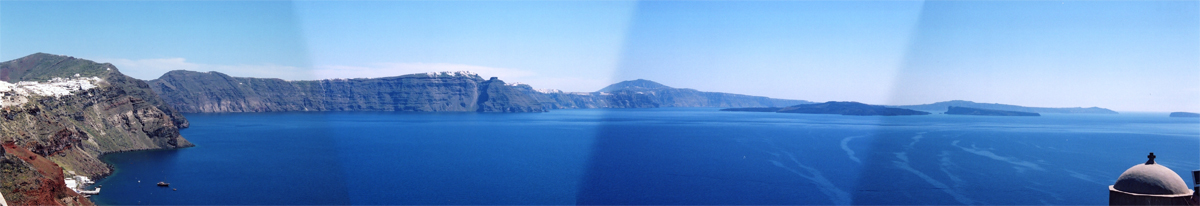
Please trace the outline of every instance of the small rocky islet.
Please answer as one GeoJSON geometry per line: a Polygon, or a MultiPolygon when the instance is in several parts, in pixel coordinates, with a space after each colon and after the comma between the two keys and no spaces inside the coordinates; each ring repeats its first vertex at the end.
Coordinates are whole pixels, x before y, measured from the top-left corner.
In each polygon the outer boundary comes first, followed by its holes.
{"type": "Polygon", "coordinates": [[[1200,113],[1182,112],[1173,112],[1169,114],[1169,117],[1174,117],[1193,118],[1200,118],[1200,113]]]}

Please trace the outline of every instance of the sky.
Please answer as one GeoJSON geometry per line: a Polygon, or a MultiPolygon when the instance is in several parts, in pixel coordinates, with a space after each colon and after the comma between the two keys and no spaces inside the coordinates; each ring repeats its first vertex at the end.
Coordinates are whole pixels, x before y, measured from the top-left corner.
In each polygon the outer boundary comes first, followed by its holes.
{"type": "Polygon", "coordinates": [[[870,104],[905,105],[957,100],[1045,107],[1102,107],[1120,111],[1200,111],[1200,1],[348,1],[0,1],[0,59],[9,60],[38,52],[73,56],[116,65],[123,73],[141,79],[153,79],[170,70],[216,71],[235,76],[297,80],[391,76],[434,71],[470,71],[540,88],[568,91],[594,91],[622,80],[647,79],[674,87],[813,101],[856,101],[870,104]]]}

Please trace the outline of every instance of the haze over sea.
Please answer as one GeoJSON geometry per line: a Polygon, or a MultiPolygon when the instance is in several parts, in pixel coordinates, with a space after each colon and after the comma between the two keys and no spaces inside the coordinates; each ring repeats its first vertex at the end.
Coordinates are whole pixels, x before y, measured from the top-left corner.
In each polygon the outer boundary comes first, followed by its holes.
{"type": "Polygon", "coordinates": [[[1148,152],[1156,153],[1156,161],[1189,179],[1191,170],[1200,169],[1200,118],[1169,118],[1165,113],[1130,113],[1114,115],[1046,114],[1041,117],[998,117],[942,115],[879,117],[738,112],[720,112],[715,108],[663,108],[655,109],[584,109],[512,114],[345,112],[186,114],[192,125],[181,133],[198,147],[176,150],[144,151],[110,154],[103,159],[116,167],[115,173],[99,182],[104,192],[91,198],[100,204],[148,204],[303,204],[307,205],[348,204],[818,204],[822,205],[935,204],[1107,204],[1107,188],[1126,168],[1145,161],[1148,152]],[[160,180],[172,183],[169,189],[153,185],[160,180]]]}

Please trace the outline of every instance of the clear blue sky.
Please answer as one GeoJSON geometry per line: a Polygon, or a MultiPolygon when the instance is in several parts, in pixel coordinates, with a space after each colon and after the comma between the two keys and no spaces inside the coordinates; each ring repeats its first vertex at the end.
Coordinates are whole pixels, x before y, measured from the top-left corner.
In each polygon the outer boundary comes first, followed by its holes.
{"type": "Polygon", "coordinates": [[[306,79],[388,76],[419,72],[467,70],[533,86],[568,91],[593,91],[620,80],[647,79],[677,87],[815,101],[857,101],[873,104],[919,104],[958,99],[982,102],[1052,107],[1098,106],[1121,111],[1200,111],[1200,4],[1196,1],[635,1],[375,1],[353,2],[309,1],[57,1],[53,2],[1,1],[0,6],[0,59],[7,60],[42,51],[114,63],[127,75],[150,80],[172,69],[224,72],[236,76],[306,79]]]}

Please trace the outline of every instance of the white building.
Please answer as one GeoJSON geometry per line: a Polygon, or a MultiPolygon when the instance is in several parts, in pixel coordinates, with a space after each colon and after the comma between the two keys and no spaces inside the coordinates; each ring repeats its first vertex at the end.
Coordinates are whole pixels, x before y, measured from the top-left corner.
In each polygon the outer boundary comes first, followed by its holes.
{"type": "Polygon", "coordinates": [[[28,101],[26,97],[33,96],[44,96],[59,97],[69,95],[76,91],[85,90],[97,87],[97,84],[104,81],[97,77],[84,77],[68,79],[60,78],[56,77],[46,82],[21,81],[15,84],[0,81],[0,108],[4,107],[24,104],[28,101]]]}
{"type": "Polygon", "coordinates": [[[82,190],[89,185],[94,184],[94,181],[90,180],[88,177],[84,176],[75,175],[74,171],[70,171],[68,176],[69,178],[64,179],[64,182],[68,188],[77,193],[85,196],[99,194],[100,188],[98,187],[93,190],[82,190]]]}

